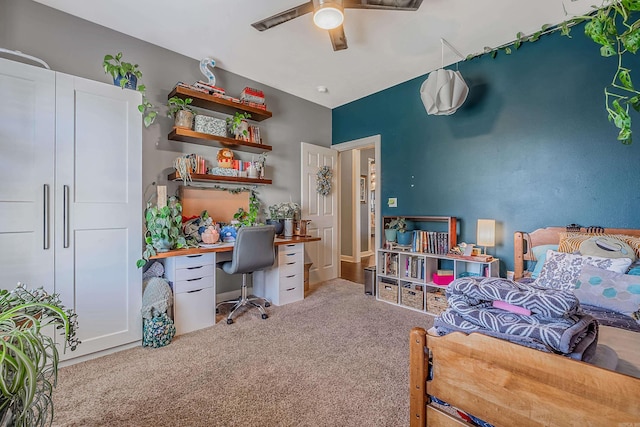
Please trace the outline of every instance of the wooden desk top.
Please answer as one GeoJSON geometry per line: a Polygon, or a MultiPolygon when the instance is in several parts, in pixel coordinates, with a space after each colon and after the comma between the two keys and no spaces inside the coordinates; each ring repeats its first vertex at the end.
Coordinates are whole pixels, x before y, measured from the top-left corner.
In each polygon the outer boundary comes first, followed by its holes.
{"type": "MultiPolygon", "coordinates": [[[[233,251],[234,245],[231,243],[222,243],[211,248],[196,248],[178,249],[165,252],[160,252],[149,258],[152,259],[159,259],[177,256],[192,255],[213,252],[226,252],[233,251]]],[[[292,244],[312,242],[321,240],[321,238],[309,236],[295,236],[287,238],[281,237],[276,237],[275,242],[276,246],[292,244]]]]}

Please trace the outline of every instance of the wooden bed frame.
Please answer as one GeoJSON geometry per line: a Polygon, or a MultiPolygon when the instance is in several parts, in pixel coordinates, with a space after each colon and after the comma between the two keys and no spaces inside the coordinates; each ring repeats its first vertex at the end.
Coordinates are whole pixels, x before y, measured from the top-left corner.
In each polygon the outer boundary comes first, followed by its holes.
{"type": "MultiPolygon", "coordinates": [[[[605,369],[559,355],[543,352],[477,333],[467,335],[458,332],[439,337],[430,335],[422,328],[413,328],[410,335],[410,426],[470,426],[429,401],[428,395],[432,395],[497,427],[528,426],[640,426],[640,378],[605,369]],[[427,379],[431,368],[432,378],[427,379]]],[[[521,277],[524,271],[524,260],[533,259],[530,248],[542,244],[558,244],[559,232],[567,231],[565,227],[550,227],[530,233],[516,232],[514,237],[516,254],[515,267],[516,276],[521,277]]],[[[636,349],[632,353],[640,353],[640,333],[618,330],[624,333],[627,348],[636,349]]],[[[640,230],[622,229],[603,229],[606,234],[627,234],[640,236],[640,230]]]]}
{"type": "Polygon", "coordinates": [[[558,244],[560,239],[559,234],[562,232],[597,232],[607,234],[622,234],[636,236],[640,236],[640,229],[628,229],[606,228],[598,227],[594,226],[590,227],[581,227],[577,225],[572,225],[564,227],[550,227],[539,229],[529,233],[518,231],[514,233],[514,275],[516,280],[524,276],[526,268],[525,261],[537,261],[530,248],[537,246],[551,244],[558,244]]]}

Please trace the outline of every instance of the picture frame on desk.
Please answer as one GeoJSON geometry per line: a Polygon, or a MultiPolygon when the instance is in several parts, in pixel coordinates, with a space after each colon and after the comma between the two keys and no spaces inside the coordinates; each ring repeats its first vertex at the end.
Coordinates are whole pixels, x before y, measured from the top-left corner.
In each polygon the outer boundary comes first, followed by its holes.
{"type": "Polygon", "coordinates": [[[362,203],[366,203],[367,199],[366,192],[366,182],[367,178],[366,175],[361,175],[360,178],[360,202],[362,203]]]}

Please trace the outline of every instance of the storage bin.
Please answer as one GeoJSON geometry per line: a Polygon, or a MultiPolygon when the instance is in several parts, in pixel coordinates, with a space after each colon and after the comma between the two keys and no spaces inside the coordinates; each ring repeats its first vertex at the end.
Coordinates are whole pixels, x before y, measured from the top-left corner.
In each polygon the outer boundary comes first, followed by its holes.
{"type": "Polygon", "coordinates": [[[394,303],[398,303],[398,285],[393,283],[389,283],[381,280],[378,285],[379,297],[380,299],[385,301],[394,303]]]}
{"type": "Polygon", "coordinates": [[[426,303],[428,312],[435,315],[439,315],[447,309],[448,305],[444,291],[440,289],[432,289],[427,289],[426,298],[426,303]]]}
{"type": "Polygon", "coordinates": [[[209,134],[219,136],[226,137],[227,135],[226,123],[225,120],[220,119],[204,115],[196,115],[195,119],[194,130],[197,132],[209,134]]]}
{"type": "Polygon", "coordinates": [[[437,273],[433,273],[433,282],[438,285],[444,286],[448,285],[454,280],[454,276],[452,275],[438,275],[437,273]]]}
{"type": "Polygon", "coordinates": [[[424,294],[423,287],[420,285],[405,284],[401,289],[401,305],[412,308],[420,310],[424,310],[424,294]]]}

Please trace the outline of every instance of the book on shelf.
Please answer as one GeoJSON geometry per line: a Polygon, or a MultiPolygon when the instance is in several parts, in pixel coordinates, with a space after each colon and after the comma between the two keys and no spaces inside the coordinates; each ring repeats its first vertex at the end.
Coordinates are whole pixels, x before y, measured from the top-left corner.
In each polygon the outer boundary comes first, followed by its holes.
{"type": "Polygon", "coordinates": [[[412,251],[421,253],[442,254],[447,254],[449,249],[449,237],[447,232],[437,232],[421,230],[415,230],[412,247],[412,251]]]}
{"type": "Polygon", "coordinates": [[[210,92],[210,94],[216,94],[225,95],[225,91],[224,89],[210,84],[206,82],[201,81],[197,81],[192,85],[193,87],[202,89],[206,90],[210,92]]]}
{"type": "Polygon", "coordinates": [[[382,274],[390,276],[396,276],[398,271],[398,254],[392,253],[388,253],[384,252],[383,255],[382,270],[382,274]]]}

